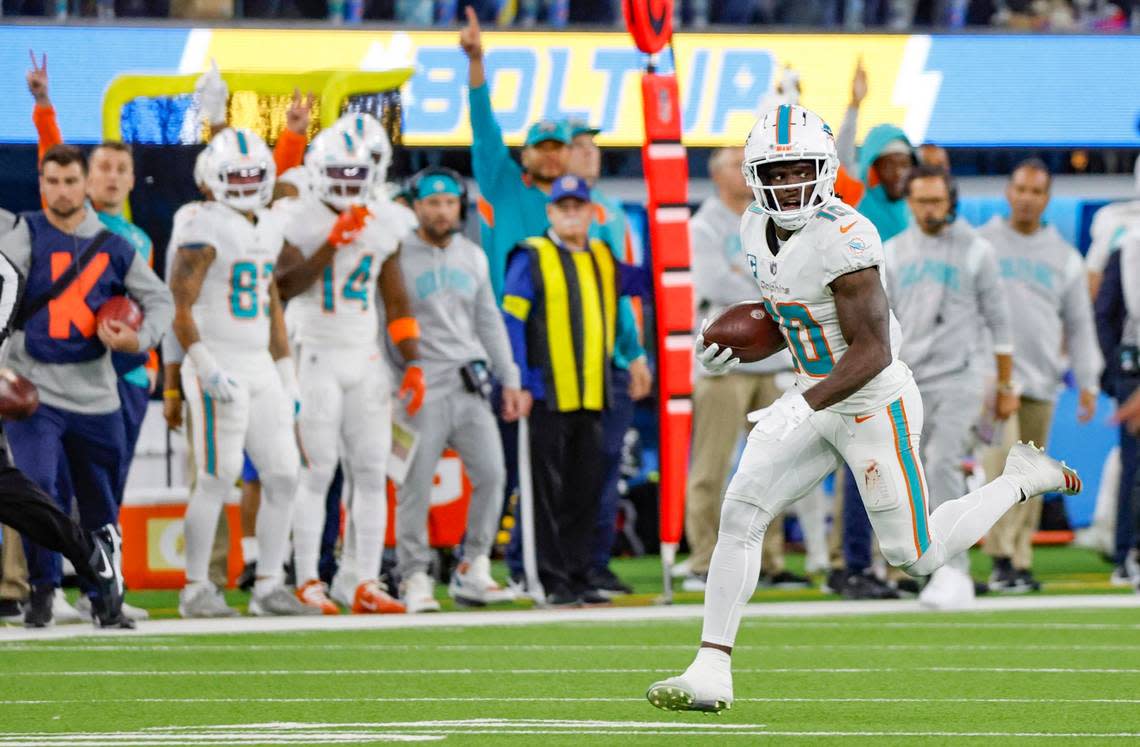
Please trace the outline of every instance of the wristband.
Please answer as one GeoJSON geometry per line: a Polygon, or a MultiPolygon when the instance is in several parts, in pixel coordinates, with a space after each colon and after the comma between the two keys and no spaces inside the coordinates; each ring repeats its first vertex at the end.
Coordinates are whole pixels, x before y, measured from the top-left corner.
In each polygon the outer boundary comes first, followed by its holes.
{"type": "Polygon", "coordinates": [[[177,400],[182,399],[182,394],[181,390],[177,389],[166,389],[163,393],[164,400],[177,400]]]}
{"type": "Polygon", "coordinates": [[[399,318],[392,321],[388,324],[388,333],[393,343],[397,345],[406,340],[411,339],[418,339],[420,336],[420,331],[417,320],[413,317],[409,316],[399,318]]]}

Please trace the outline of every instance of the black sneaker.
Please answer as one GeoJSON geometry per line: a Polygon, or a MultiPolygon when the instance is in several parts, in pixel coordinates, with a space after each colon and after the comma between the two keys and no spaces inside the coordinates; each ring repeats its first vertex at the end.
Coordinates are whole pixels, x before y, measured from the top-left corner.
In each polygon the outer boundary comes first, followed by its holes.
{"type": "Polygon", "coordinates": [[[975,596],[979,596],[986,595],[990,593],[990,587],[988,583],[979,581],[974,581],[975,596]]]}
{"type": "Polygon", "coordinates": [[[578,595],[571,592],[564,587],[547,594],[545,602],[547,607],[556,608],[561,608],[578,606],[580,602],[578,595]]]}
{"type": "Polygon", "coordinates": [[[845,569],[832,569],[827,575],[820,588],[821,592],[828,594],[840,594],[846,584],[847,572],[845,569]]]}
{"type": "Polygon", "coordinates": [[[91,533],[91,538],[94,548],[90,561],[94,577],[96,593],[91,596],[91,609],[93,621],[97,627],[134,629],[134,623],[122,614],[124,584],[118,559],[121,546],[121,540],[116,527],[111,523],[91,533]]]}
{"type": "Polygon", "coordinates": [[[29,600],[24,612],[24,625],[29,628],[45,628],[53,625],[52,607],[55,591],[53,586],[46,586],[42,587],[34,587],[31,592],[29,600]]]}
{"type": "Polygon", "coordinates": [[[581,605],[592,606],[607,605],[611,604],[611,599],[596,589],[586,589],[578,594],[578,599],[581,605]]]}
{"type": "Polygon", "coordinates": [[[1029,569],[1016,571],[1017,584],[1026,591],[1037,592],[1041,590],[1042,586],[1040,582],[1033,576],[1031,571],[1029,569]]]}
{"type": "Polygon", "coordinates": [[[1019,587],[1017,575],[1009,558],[995,556],[993,568],[988,585],[990,592],[1001,593],[1015,593],[1026,590],[1019,587]]]}
{"type": "Polygon", "coordinates": [[[0,599],[0,623],[7,623],[18,624],[23,622],[24,618],[24,614],[19,601],[12,599],[0,599]]]}
{"type": "Polygon", "coordinates": [[[794,589],[802,589],[811,588],[812,584],[810,578],[798,575],[785,570],[771,576],[762,576],[761,583],[766,587],[789,590],[794,589]]]}
{"type": "Polygon", "coordinates": [[[236,581],[237,588],[246,592],[251,592],[256,580],[257,566],[256,562],[249,562],[244,564],[243,568],[236,581]]]}
{"type": "Polygon", "coordinates": [[[844,598],[856,600],[868,600],[899,599],[898,592],[869,572],[849,574],[841,593],[844,598]]]}
{"type": "Polygon", "coordinates": [[[900,597],[907,598],[915,597],[921,592],[921,587],[917,579],[913,578],[902,578],[895,581],[891,582],[891,586],[899,593],[900,597]]]}
{"type": "Polygon", "coordinates": [[[632,594],[634,590],[619,578],[608,568],[600,570],[592,570],[589,574],[587,579],[592,588],[604,597],[611,598],[617,596],[632,594]]]}

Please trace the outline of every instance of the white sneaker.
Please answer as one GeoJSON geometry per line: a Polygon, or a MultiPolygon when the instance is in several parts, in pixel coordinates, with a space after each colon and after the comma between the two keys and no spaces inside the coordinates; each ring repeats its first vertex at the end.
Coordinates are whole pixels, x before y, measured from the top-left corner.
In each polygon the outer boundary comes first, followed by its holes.
{"type": "Polygon", "coordinates": [[[675,579],[678,578],[683,578],[689,575],[691,570],[691,563],[688,557],[684,561],[674,564],[671,570],[671,577],[675,579]]]}
{"type": "MultiPolygon", "coordinates": [[[[122,605],[122,614],[128,619],[134,621],[144,621],[149,619],[149,612],[144,609],[130,605],[124,602],[122,605]]],[[[75,608],[78,612],[86,618],[90,618],[92,613],[90,598],[85,594],[81,594],[77,600],[75,608]]]]}
{"type": "Polygon", "coordinates": [[[280,585],[263,594],[258,594],[255,590],[251,597],[248,610],[250,615],[255,616],[320,616],[324,613],[320,608],[307,605],[300,601],[292,591],[285,587],[280,585]]]}
{"type": "Polygon", "coordinates": [[[52,605],[52,616],[56,624],[61,624],[78,623],[90,619],[90,613],[85,617],[73,606],[69,604],[63,591],[61,588],[56,588],[52,605]]]}
{"type": "Polygon", "coordinates": [[[730,660],[727,654],[711,649],[700,649],[695,660],[682,675],[654,683],[647,691],[646,696],[650,703],[663,710],[682,711],[702,711],[717,712],[731,708],[733,700],[733,691],[730,660]]]}
{"type": "Polygon", "coordinates": [[[476,557],[471,562],[463,561],[453,572],[449,586],[449,594],[457,603],[477,606],[514,601],[516,597],[512,590],[504,588],[493,579],[490,572],[490,560],[486,555],[476,557]]]}
{"type": "Polygon", "coordinates": [[[350,609],[354,603],[356,590],[360,583],[354,572],[348,569],[347,563],[342,562],[341,566],[334,578],[328,594],[331,599],[343,607],[350,609]]]}
{"type": "Polygon", "coordinates": [[[707,583],[707,574],[690,573],[682,580],[682,590],[686,592],[701,592],[705,591],[707,583]]]}
{"type": "Polygon", "coordinates": [[[180,592],[178,610],[181,617],[186,618],[228,618],[238,616],[239,612],[226,604],[222,595],[212,583],[205,582],[200,584],[190,584],[180,592]]]}
{"type": "Polygon", "coordinates": [[[1064,463],[1048,456],[1031,441],[1027,444],[1019,442],[1013,445],[1008,455],[1002,475],[1010,477],[1017,482],[1022,492],[1022,501],[1037,495],[1053,492],[1058,492],[1064,495],[1074,495],[1080,492],[1082,484],[1078,474],[1064,463]]]}
{"type": "Polygon", "coordinates": [[[428,574],[422,571],[417,571],[403,582],[401,590],[401,599],[405,605],[407,614],[434,612],[440,611],[440,604],[434,597],[434,582],[428,574]]]}
{"type": "Polygon", "coordinates": [[[930,580],[920,593],[918,599],[921,606],[931,609],[947,611],[968,609],[974,606],[975,592],[972,578],[965,572],[952,566],[942,566],[935,571],[930,580]]]}

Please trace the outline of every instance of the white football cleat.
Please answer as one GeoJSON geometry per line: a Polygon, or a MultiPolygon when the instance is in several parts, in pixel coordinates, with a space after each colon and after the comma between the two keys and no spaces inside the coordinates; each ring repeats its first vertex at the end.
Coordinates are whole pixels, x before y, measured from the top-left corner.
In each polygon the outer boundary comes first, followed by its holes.
{"type": "Polygon", "coordinates": [[[713,649],[700,649],[696,659],[682,675],[654,683],[647,691],[646,696],[650,703],[659,709],[675,711],[700,711],[716,713],[731,708],[733,700],[732,678],[728,654],[717,651],[718,658],[704,653],[713,649]]]}
{"type": "Polygon", "coordinates": [[[918,597],[919,604],[929,609],[946,611],[970,609],[974,606],[975,592],[972,578],[962,570],[945,564],[936,570],[918,597]]]}
{"type": "Polygon", "coordinates": [[[1081,491],[1082,485],[1079,475],[1064,463],[1052,458],[1031,441],[1027,444],[1019,442],[1013,445],[1010,449],[1002,475],[1012,478],[1021,488],[1023,501],[1031,497],[1057,491],[1064,495],[1075,495],[1081,491]]]}
{"type": "Polygon", "coordinates": [[[360,583],[354,571],[350,570],[348,561],[342,561],[341,566],[334,578],[329,591],[330,598],[343,607],[351,608],[354,602],[356,590],[360,583]]]}
{"type": "Polygon", "coordinates": [[[178,610],[181,618],[226,618],[238,616],[238,611],[226,604],[223,596],[210,581],[199,584],[191,583],[180,591],[178,610]]]}
{"type": "MultiPolygon", "coordinates": [[[[148,610],[130,605],[124,602],[121,608],[123,616],[129,620],[136,621],[144,621],[149,619],[149,614],[148,610]]],[[[75,605],[75,609],[82,615],[89,618],[91,614],[92,607],[90,599],[84,594],[80,594],[75,605]]]]}
{"type": "Polygon", "coordinates": [[[435,612],[440,611],[440,605],[434,596],[434,581],[428,574],[422,571],[418,571],[411,574],[409,578],[403,582],[401,596],[408,614],[435,612]]]}
{"type": "Polygon", "coordinates": [[[493,579],[490,572],[490,559],[486,556],[478,556],[469,562],[464,561],[453,571],[448,591],[453,600],[461,604],[476,606],[514,601],[516,596],[512,590],[504,588],[493,579]]]}

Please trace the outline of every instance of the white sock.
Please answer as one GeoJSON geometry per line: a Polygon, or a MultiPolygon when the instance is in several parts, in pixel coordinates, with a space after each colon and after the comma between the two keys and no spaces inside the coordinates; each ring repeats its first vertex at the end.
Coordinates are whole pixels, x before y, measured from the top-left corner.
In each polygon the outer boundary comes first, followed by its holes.
{"type": "Polygon", "coordinates": [[[716,649],[705,647],[700,647],[694,660],[690,667],[701,666],[706,666],[715,669],[722,669],[727,671],[731,669],[731,659],[730,655],[723,651],[716,649]]]}
{"type": "Polygon", "coordinates": [[[315,487],[319,480],[314,480],[312,475],[303,474],[300,483],[297,488],[293,508],[292,536],[296,578],[298,586],[319,577],[319,565],[320,543],[326,517],[326,508],[325,504],[327,489],[319,490],[315,487]]]}
{"type": "Polygon", "coordinates": [[[186,565],[186,576],[188,583],[207,580],[209,576],[209,563],[220,513],[233,483],[212,475],[200,473],[196,476],[195,487],[189,498],[184,518],[184,530],[186,565]]]}
{"type": "Polygon", "coordinates": [[[930,515],[929,522],[932,543],[925,554],[907,570],[913,575],[928,575],[945,563],[948,559],[966,552],[983,537],[1002,515],[1021,499],[1021,490],[1014,480],[1004,475],[960,498],[945,502],[930,515]]]}
{"type": "Polygon", "coordinates": [[[297,481],[291,476],[262,476],[263,494],[257,517],[256,528],[258,547],[260,555],[255,592],[262,595],[283,582],[283,567],[289,544],[288,540],[292,516],[293,498],[297,481]]]}
{"type": "Polygon", "coordinates": [[[743,607],[747,604],[755,590],[759,579],[763,536],[773,517],[761,508],[727,496],[723,505],[717,543],[711,559],[705,592],[704,619],[701,641],[730,647],[734,645],[743,607]]]}
{"type": "Polygon", "coordinates": [[[352,528],[355,538],[354,558],[358,584],[370,580],[378,579],[387,526],[387,513],[388,505],[384,471],[353,469],[356,480],[354,498],[351,509],[352,519],[352,528]]]}
{"type": "Polygon", "coordinates": [[[243,558],[244,563],[255,563],[258,558],[258,546],[256,536],[250,537],[242,537],[240,541],[243,558]]]}

